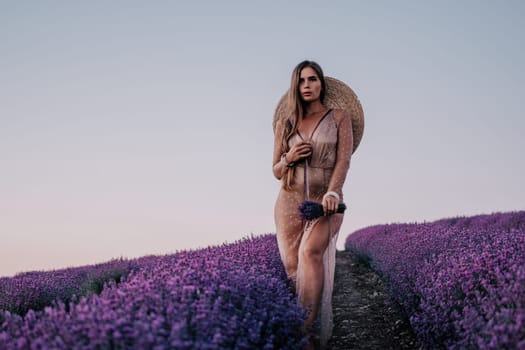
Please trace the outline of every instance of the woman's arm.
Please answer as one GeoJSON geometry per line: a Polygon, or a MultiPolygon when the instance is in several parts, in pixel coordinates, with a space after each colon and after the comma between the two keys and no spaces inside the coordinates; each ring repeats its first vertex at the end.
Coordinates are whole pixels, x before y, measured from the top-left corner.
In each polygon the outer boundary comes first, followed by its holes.
{"type": "Polygon", "coordinates": [[[303,141],[295,143],[285,155],[282,144],[282,140],[284,131],[284,122],[280,120],[276,123],[273,162],[273,170],[274,176],[280,180],[285,173],[287,166],[294,166],[295,163],[309,157],[312,153],[312,144],[308,142],[303,141]]]}
{"type": "Polygon", "coordinates": [[[337,110],[336,121],[339,120],[338,127],[338,132],[337,153],[335,167],[329,184],[328,191],[333,191],[342,196],[342,188],[344,183],[350,166],[350,162],[353,149],[353,140],[352,119],[350,113],[344,110],[337,110]]]}

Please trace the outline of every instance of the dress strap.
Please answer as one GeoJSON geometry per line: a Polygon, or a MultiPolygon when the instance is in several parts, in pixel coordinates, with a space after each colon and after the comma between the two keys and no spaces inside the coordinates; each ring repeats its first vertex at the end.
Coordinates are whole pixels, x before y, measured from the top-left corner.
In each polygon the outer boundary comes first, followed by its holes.
{"type": "Polygon", "coordinates": [[[304,168],[303,167],[304,171],[304,200],[308,200],[310,199],[309,192],[308,170],[308,161],[309,160],[305,159],[304,168]]]}

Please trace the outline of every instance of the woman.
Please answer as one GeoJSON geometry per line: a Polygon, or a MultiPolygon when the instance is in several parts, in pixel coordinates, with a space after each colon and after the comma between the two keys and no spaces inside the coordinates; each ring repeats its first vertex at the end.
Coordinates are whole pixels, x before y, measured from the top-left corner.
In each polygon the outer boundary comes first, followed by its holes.
{"type": "Polygon", "coordinates": [[[300,303],[309,310],[304,326],[310,340],[309,348],[314,348],[314,322],[320,315],[320,343],[323,348],[331,334],[331,299],[335,258],[335,246],[337,235],[343,220],[343,214],[336,213],[337,207],[343,200],[342,188],[349,168],[353,147],[352,118],[346,110],[329,108],[324,104],[326,84],[322,69],[317,63],[310,61],[303,61],[296,66],[292,74],[290,89],[288,93],[288,118],[277,120],[275,127],[275,137],[273,161],[273,172],[276,178],[283,182],[275,206],[275,219],[279,251],[288,277],[295,285],[300,303]],[[298,211],[298,205],[305,199],[321,203],[326,216],[307,222],[301,221],[298,211]]]}

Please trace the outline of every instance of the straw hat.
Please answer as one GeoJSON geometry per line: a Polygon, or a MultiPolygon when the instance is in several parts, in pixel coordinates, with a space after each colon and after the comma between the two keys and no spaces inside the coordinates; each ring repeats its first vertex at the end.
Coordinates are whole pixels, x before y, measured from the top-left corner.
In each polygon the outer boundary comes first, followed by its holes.
{"type": "MultiPolygon", "coordinates": [[[[357,96],[351,88],[341,81],[330,77],[325,77],[326,89],[324,104],[329,108],[335,108],[344,109],[348,111],[352,117],[353,137],[353,153],[355,152],[362,138],[364,127],[364,113],[360,102],[357,96]]],[[[283,119],[288,117],[287,108],[287,100],[288,90],[281,98],[275,110],[273,121],[273,127],[274,133],[277,120],[283,119]]]]}

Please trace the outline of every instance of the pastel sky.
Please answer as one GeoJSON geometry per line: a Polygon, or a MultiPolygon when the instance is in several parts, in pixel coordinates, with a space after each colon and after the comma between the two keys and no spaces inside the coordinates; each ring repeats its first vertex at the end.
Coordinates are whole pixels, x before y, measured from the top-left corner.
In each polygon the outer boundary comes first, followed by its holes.
{"type": "Polygon", "coordinates": [[[130,258],[209,246],[274,231],[273,208],[280,184],[271,172],[273,145],[272,118],[277,102],[288,87],[292,68],[303,59],[313,59],[322,65],[326,75],[345,81],[358,95],[365,113],[365,130],[361,144],[353,157],[344,190],[349,209],[339,235],[338,248],[342,249],[346,236],[359,228],[382,223],[430,221],[446,217],[525,209],[525,117],[525,1],[212,1],[2,1],[0,9],[0,277],[24,271],[93,264],[119,257],[130,258]]]}

